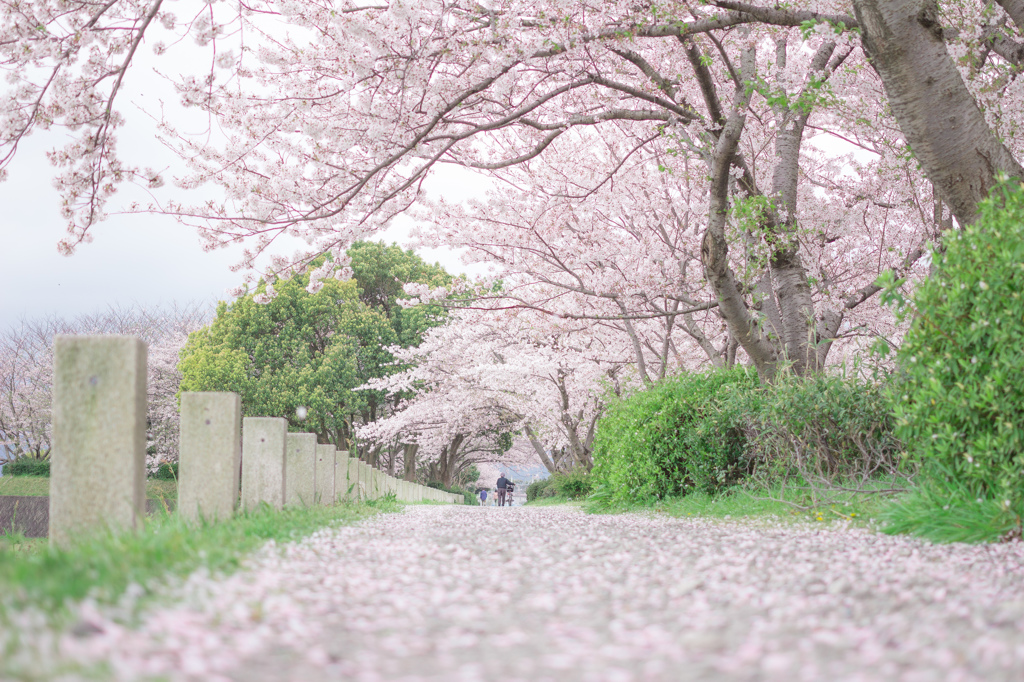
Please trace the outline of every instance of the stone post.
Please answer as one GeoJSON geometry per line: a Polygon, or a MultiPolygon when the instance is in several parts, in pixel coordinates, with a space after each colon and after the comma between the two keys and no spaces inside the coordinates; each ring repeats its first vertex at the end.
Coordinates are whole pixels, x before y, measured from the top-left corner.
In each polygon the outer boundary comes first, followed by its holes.
{"type": "Polygon", "coordinates": [[[194,522],[203,519],[214,521],[227,519],[233,514],[238,505],[241,450],[241,407],[239,394],[227,392],[185,392],[181,394],[180,411],[178,497],[177,511],[182,518],[194,522]]]}
{"type": "Polygon", "coordinates": [[[348,469],[349,451],[337,450],[335,458],[335,502],[342,501],[347,499],[348,485],[348,469]]]}
{"type": "Polygon", "coordinates": [[[291,506],[312,506],[316,500],[318,474],[316,466],[317,452],[316,435],[307,433],[288,433],[286,437],[287,454],[285,468],[286,474],[285,479],[286,483],[285,504],[291,506]]]}
{"type": "Polygon", "coordinates": [[[256,509],[262,501],[276,509],[281,509],[284,503],[286,474],[285,463],[287,420],[273,417],[246,417],[243,421],[242,462],[242,506],[247,511],[256,509]]]}
{"type": "Polygon", "coordinates": [[[327,506],[333,505],[335,501],[336,473],[336,448],[331,444],[316,446],[316,469],[317,473],[316,480],[317,491],[316,495],[319,504],[327,506]]]}
{"type": "Polygon", "coordinates": [[[361,498],[365,500],[373,499],[372,496],[372,475],[371,470],[368,464],[360,460],[358,463],[359,467],[359,481],[361,498]]]}
{"type": "Polygon", "coordinates": [[[373,468],[372,471],[373,475],[375,498],[380,499],[386,495],[385,473],[379,469],[373,468]]]}
{"type": "Polygon", "coordinates": [[[147,345],[138,338],[126,336],[73,336],[57,335],[54,342],[54,367],[52,397],[52,442],[49,510],[49,537],[52,544],[65,547],[78,536],[106,528],[139,528],[144,515],[145,495],[145,462],[147,403],[147,345]]]}
{"type": "Polygon", "coordinates": [[[358,457],[349,457],[348,464],[348,499],[352,501],[359,501],[363,499],[360,494],[360,470],[358,457]]]}

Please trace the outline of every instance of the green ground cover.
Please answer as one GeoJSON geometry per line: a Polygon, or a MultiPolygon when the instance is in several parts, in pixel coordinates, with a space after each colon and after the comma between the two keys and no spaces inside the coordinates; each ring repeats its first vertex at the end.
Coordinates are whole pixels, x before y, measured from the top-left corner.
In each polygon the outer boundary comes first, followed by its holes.
{"type": "MultiPolygon", "coordinates": [[[[36,476],[2,476],[0,480],[0,496],[49,496],[49,478],[36,476]]],[[[147,497],[151,499],[160,499],[177,500],[176,480],[169,480],[147,479],[146,484],[147,497]]]]}
{"type": "Polygon", "coordinates": [[[564,495],[553,495],[555,496],[539,497],[533,500],[526,502],[524,506],[536,507],[562,505],[581,505],[582,503],[578,501],[572,500],[568,497],[564,495]]]}
{"type": "Polygon", "coordinates": [[[214,573],[227,574],[237,569],[247,554],[272,540],[281,543],[300,539],[323,527],[352,524],[375,513],[400,509],[392,497],[370,503],[337,505],[332,507],[292,508],[276,511],[267,507],[238,515],[224,522],[190,525],[174,514],[160,513],[149,518],[143,531],[135,533],[103,533],[81,541],[69,549],[52,549],[45,539],[29,539],[16,535],[0,537],[0,619],[5,610],[32,606],[58,615],[67,604],[89,597],[104,603],[114,602],[133,584],[142,587],[143,599],[159,592],[165,578],[186,575],[202,566],[214,573]]]}

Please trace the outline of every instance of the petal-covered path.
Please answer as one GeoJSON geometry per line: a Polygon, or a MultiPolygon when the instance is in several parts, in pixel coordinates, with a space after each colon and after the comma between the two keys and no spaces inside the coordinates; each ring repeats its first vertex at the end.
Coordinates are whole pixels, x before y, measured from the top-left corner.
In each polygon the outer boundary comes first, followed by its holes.
{"type": "Polygon", "coordinates": [[[853,529],[805,525],[674,519],[641,515],[594,516],[569,508],[481,508],[422,506],[372,519],[358,526],[324,531],[283,551],[267,548],[244,571],[222,581],[194,575],[179,606],[151,613],[138,629],[121,629],[104,620],[64,639],[65,654],[81,660],[111,660],[122,679],[168,676],[173,679],[260,681],[378,680],[584,682],[719,680],[795,681],[964,680],[1024,680],[1024,545],[940,546],[853,529]]]}

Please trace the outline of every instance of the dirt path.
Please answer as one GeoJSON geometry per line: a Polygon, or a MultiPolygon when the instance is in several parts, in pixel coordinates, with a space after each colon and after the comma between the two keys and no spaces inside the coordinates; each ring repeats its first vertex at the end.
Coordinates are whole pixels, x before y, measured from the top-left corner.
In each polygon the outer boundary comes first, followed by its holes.
{"type": "Polygon", "coordinates": [[[152,613],[140,629],[119,629],[97,613],[89,634],[65,638],[66,656],[113,661],[123,680],[168,673],[173,679],[314,682],[334,680],[597,682],[716,680],[798,681],[961,680],[1024,680],[1024,546],[937,546],[855,530],[795,525],[679,520],[636,515],[588,516],[568,508],[514,508],[416,507],[353,527],[323,532],[286,550],[264,550],[245,571],[221,582],[195,575],[180,606],[152,613]]]}

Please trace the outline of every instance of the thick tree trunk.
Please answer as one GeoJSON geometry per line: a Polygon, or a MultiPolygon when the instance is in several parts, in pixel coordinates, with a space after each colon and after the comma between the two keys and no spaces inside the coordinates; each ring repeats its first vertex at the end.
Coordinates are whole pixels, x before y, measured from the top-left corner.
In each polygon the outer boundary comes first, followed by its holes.
{"type": "Polygon", "coordinates": [[[418,444],[406,444],[404,448],[403,458],[404,474],[404,481],[414,482],[416,478],[416,457],[419,446],[418,444]]]}
{"type": "Polygon", "coordinates": [[[538,455],[543,464],[548,471],[553,474],[557,471],[554,463],[548,455],[546,450],[534,431],[530,425],[526,424],[524,428],[533,448],[538,455]]]}
{"type": "Polygon", "coordinates": [[[455,475],[459,468],[459,465],[463,457],[461,446],[465,444],[466,436],[462,434],[453,439],[447,469],[442,481],[446,487],[451,487],[453,483],[455,475]]]}
{"type": "Polygon", "coordinates": [[[1013,177],[1024,177],[1024,170],[985,121],[984,115],[966,86],[947,49],[939,22],[938,6],[936,0],[853,0],[854,11],[861,28],[864,48],[884,85],[890,106],[913,153],[961,225],[971,224],[977,215],[978,203],[985,198],[1000,172],[1013,177]]]}
{"type": "Polygon", "coordinates": [[[701,258],[707,279],[719,303],[719,309],[728,326],[730,335],[739,342],[753,362],[761,378],[767,381],[773,378],[777,369],[778,350],[764,334],[757,320],[748,308],[743,291],[729,263],[729,248],[726,231],[730,205],[730,170],[738,160],[737,153],[740,139],[745,122],[756,73],[754,47],[749,47],[743,51],[741,62],[741,81],[737,85],[728,119],[717,139],[711,161],[711,182],[708,225],[701,244],[701,258]]]}

